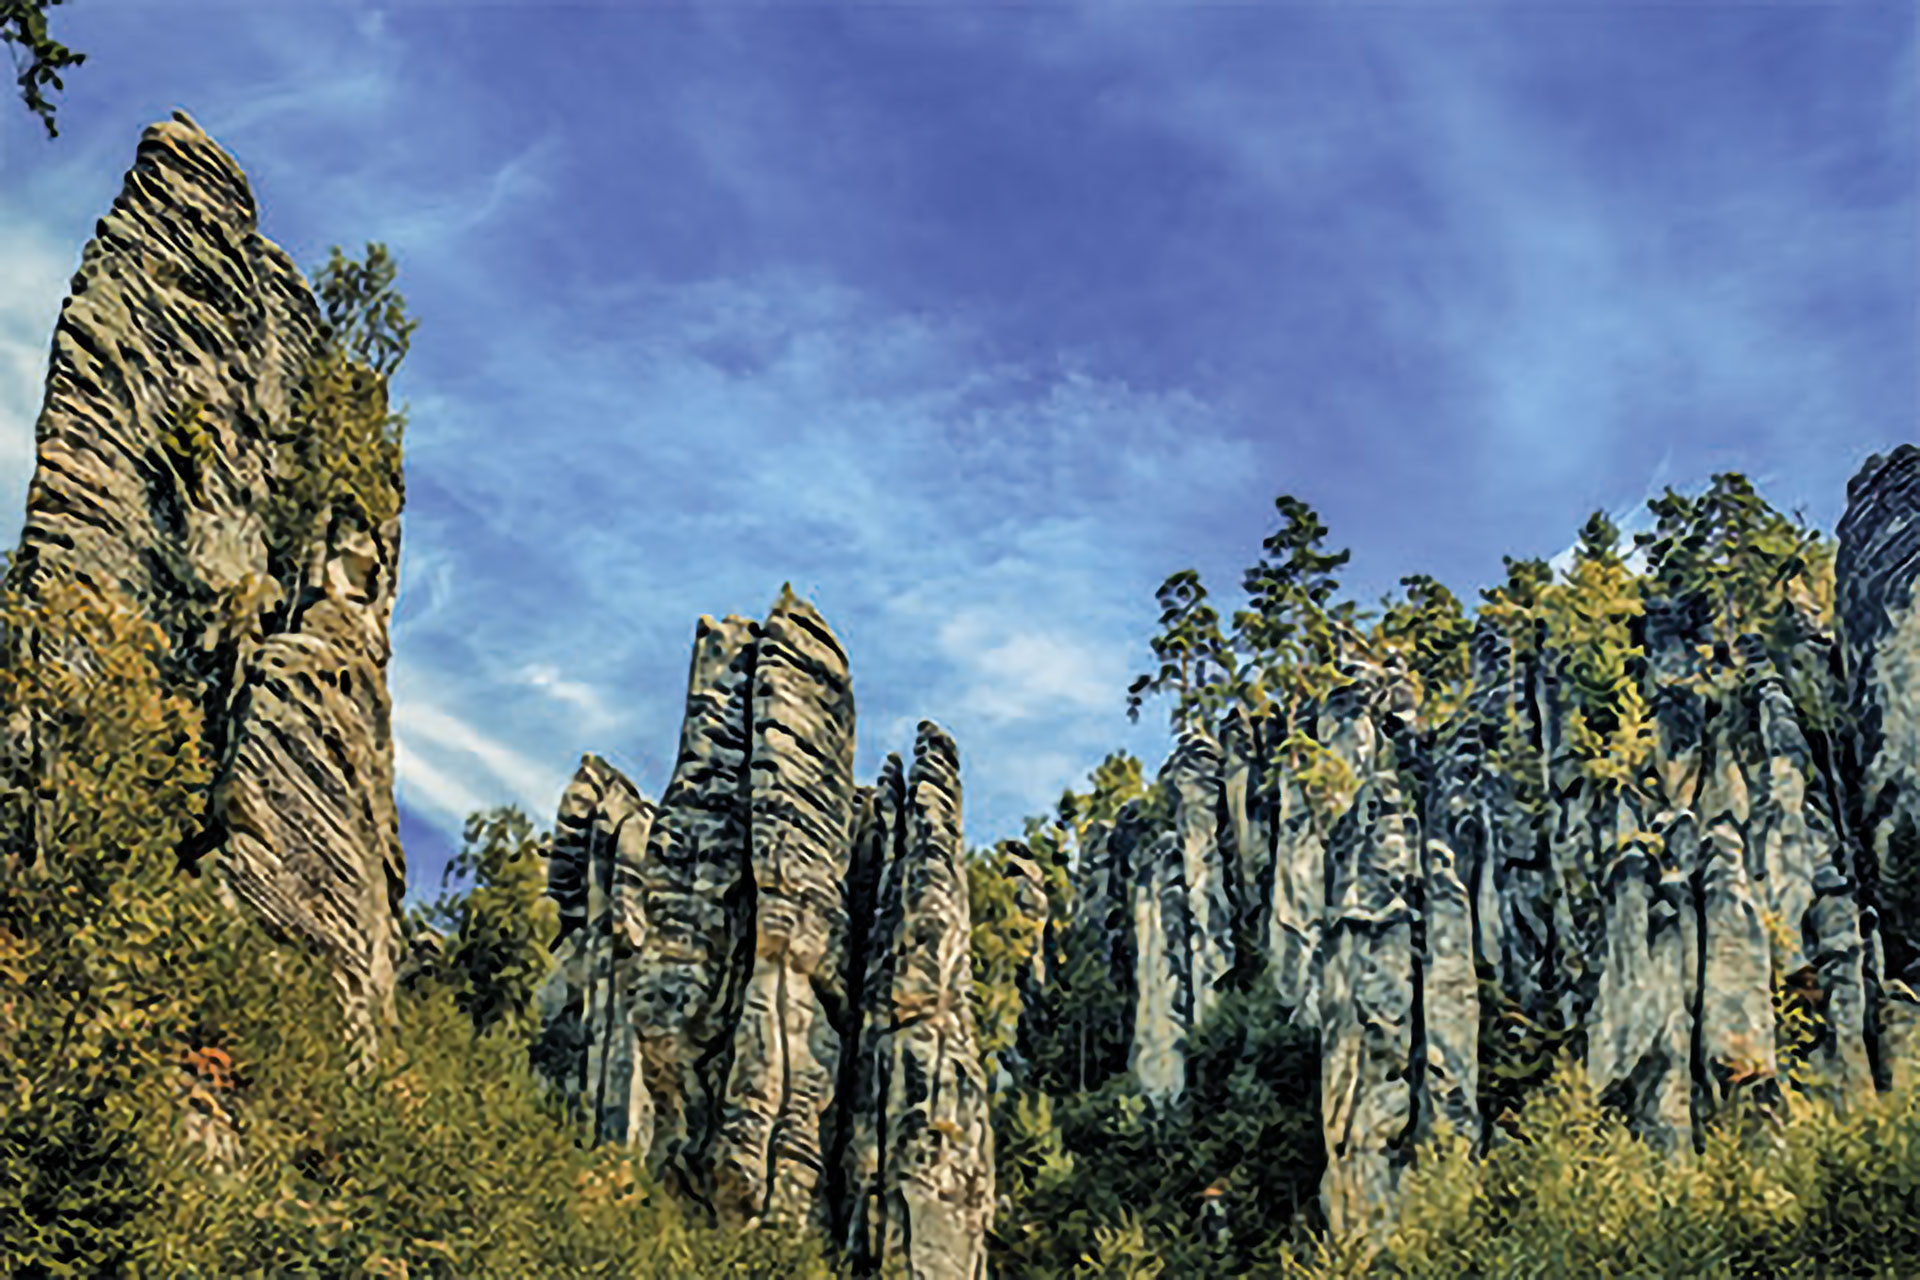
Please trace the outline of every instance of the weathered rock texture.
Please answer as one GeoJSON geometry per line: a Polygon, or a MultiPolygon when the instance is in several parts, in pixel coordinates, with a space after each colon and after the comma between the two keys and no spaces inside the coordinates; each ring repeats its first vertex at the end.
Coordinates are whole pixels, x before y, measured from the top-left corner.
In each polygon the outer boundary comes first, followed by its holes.
{"type": "Polygon", "coordinates": [[[1498,1138],[1483,1112],[1484,1026],[1521,1027],[1583,1055],[1590,1082],[1647,1140],[1678,1155],[1696,1150],[1706,1120],[1743,1099],[1770,1107],[1785,1087],[1815,1089],[1845,1107],[1890,1084],[1920,1011],[1920,658],[1920,448],[1871,459],[1853,484],[1840,538],[1834,634],[1800,605],[1775,635],[1716,643],[1712,601],[1654,594],[1645,601],[1643,694],[1653,714],[1654,740],[1646,774],[1625,787],[1599,782],[1571,745],[1574,675],[1541,628],[1521,645],[1483,618],[1469,640],[1472,680],[1464,709],[1428,724],[1398,671],[1349,662],[1344,685],[1297,714],[1324,755],[1350,770],[1354,790],[1317,801],[1275,754],[1285,732],[1274,714],[1230,713],[1216,730],[1186,732],[1162,771],[1158,799],[1088,833],[1080,867],[1081,919],[1109,930],[1112,972],[1126,990],[1134,1081],[1148,1097],[1169,1098],[1190,1085],[1184,1045],[1225,982],[1261,967],[1297,1023],[1317,1027],[1321,1043],[1326,1212],[1338,1230],[1378,1228],[1390,1221],[1394,1189],[1422,1139],[1442,1125],[1484,1144],[1498,1138]],[[1810,1031],[1776,1026],[1776,1000],[1810,1022],[1810,1031]]]}
{"type": "Polygon", "coordinates": [[[1874,455],[1849,485],[1847,510],[1838,527],[1837,600],[1855,729],[1848,744],[1851,765],[1858,771],[1853,810],[1866,895],[1877,910],[1888,979],[1912,983],[1920,963],[1920,610],[1913,589],[1920,572],[1920,449],[1905,444],[1887,456],[1874,455]]]}
{"type": "Polygon", "coordinates": [[[675,1193],[725,1224],[808,1224],[826,1233],[862,1272],[897,1263],[912,1277],[981,1277],[993,1196],[986,1076],[974,1039],[957,749],[937,727],[923,723],[910,776],[893,756],[875,788],[856,787],[852,774],[854,706],[845,654],[814,608],[785,591],[766,621],[701,619],[696,637],[678,762],[656,812],[605,763],[589,756],[563,801],[549,868],[549,891],[563,911],[555,972],[544,994],[543,1072],[592,1117],[596,1137],[634,1144],[675,1193]]]}
{"type": "Polygon", "coordinates": [[[631,1030],[631,960],[647,936],[640,878],[655,811],[626,777],[597,756],[587,755],[563,796],[548,853],[549,894],[559,906],[559,933],[553,945],[556,967],[541,992],[543,1039],[538,1052],[556,1086],[589,1122],[596,1141],[638,1141],[651,1122],[650,1099],[638,1085],[631,1030]]]}
{"type": "Polygon", "coordinates": [[[873,1267],[897,1257],[912,1277],[986,1277],[985,1236],[993,1210],[992,1134],[989,1127],[988,1084],[975,1044],[970,997],[969,915],[961,829],[958,754],[950,738],[931,723],[921,723],[903,808],[905,834],[899,857],[889,866],[874,933],[875,949],[889,960],[867,989],[869,1015],[862,1050],[871,1057],[872,1113],[878,1121],[857,1161],[871,1172],[853,1240],[855,1261],[873,1267]]]}
{"type": "Polygon", "coordinates": [[[126,591],[162,629],[198,688],[206,714],[204,745],[218,772],[207,831],[187,856],[214,854],[233,890],[278,929],[318,942],[331,956],[355,1020],[370,1029],[390,1007],[405,870],[398,841],[385,669],[399,551],[398,518],[372,529],[331,510],[280,534],[281,555],[269,554],[272,501],[289,481],[291,413],[324,327],[313,294],[290,259],[257,232],[255,199],[238,165],[183,114],[147,129],[121,192],[84,251],[54,335],[27,517],[15,567],[28,593],[57,573],[100,589],[126,591]]]}
{"type": "MultiPolygon", "coordinates": [[[[1746,1098],[1767,1106],[1788,1075],[1848,1106],[1896,1078],[1920,1025],[1920,449],[1905,445],[1861,469],[1840,525],[1834,626],[1799,615],[1799,637],[1715,636],[1711,600],[1652,594],[1638,625],[1655,738],[1644,777],[1602,785],[1570,747],[1575,674],[1545,639],[1475,624],[1467,706],[1437,724],[1425,720],[1402,670],[1352,660],[1322,702],[1184,734],[1153,792],[1084,834],[1073,912],[1099,932],[1105,974],[1125,995],[1100,1035],[1125,1045],[1136,1084],[1161,1103],[1189,1088],[1186,1040],[1234,982],[1263,981],[1321,1042],[1327,1215],[1340,1230],[1379,1228],[1421,1139],[1444,1126],[1487,1143],[1482,1025],[1525,1025],[1583,1054],[1590,1081],[1652,1143],[1689,1152],[1707,1119],[1746,1098]],[[1279,754],[1295,726],[1346,781],[1309,780],[1279,754]],[[1780,1055],[1775,997],[1809,1017],[1812,1041],[1780,1055]]],[[[852,780],[854,709],[846,655],[813,608],[785,592],[765,620],[700,621],[676,766],[656,809],[607,762],[588,756],[563,798],[548,870],[563,925],[543,1006],[542,1068],[599,1140],[631,1143],[676,1193],[721,1222],[812,1222],[864,1273],[897,1265],[914,1277],[981,1277],[993,1199],[985,1076],[973,1037],[957,750],[941,730],[923,724],[910,772],[893,756],[872,788],[852,780]]],[[[84,253],[54,337],[16,578],[30,594],[57,575],[130,596],[158,624],[199,691],[216,779],[206,830],[184,855],[215,860],[233,891],[277,927],[329,952],[355,1019],[370,1032],[390,1008],[403,889],[385,675],[400,529],[329,509],[290,518],[293,412],[324,336],[315,297],[286,255],[258,234],[253,197],[237,165],[183,115],[147,130],[121,193],[84,253]]],[[[1038,868],[1017,865],[1025,908],[1046,915],[1038,868]]]]}

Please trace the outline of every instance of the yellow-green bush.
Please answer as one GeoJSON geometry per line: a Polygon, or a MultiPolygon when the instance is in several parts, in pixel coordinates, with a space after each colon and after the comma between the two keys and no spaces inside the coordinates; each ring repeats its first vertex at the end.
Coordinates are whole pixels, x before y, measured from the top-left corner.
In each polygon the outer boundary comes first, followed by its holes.
{"type": "MultiPolygon", "coordinates": [[[[196,829],[207,783],[194,705],[167,677],[164,639],[127,604],[52,579],[0,605],[8,659],[0,671],[0,703],[27,759],[4,794],[5,860],[0,890],[0,1270],[6,1276],[828,1276],[814,1246],[776,1233],[719,1233],[688,1225],[617,1152],[584,1152],[544,1105],[531,1077],[523,1019],[504,1015],[482,1036],[470,1015],[472,976],[502,977],[483,963],[406,990],[372,1069],[362,1070],[327,963],[223,902],[213,868],[181,869],[177,853],[196,829]]],[[[477,892],[508,893],[524,887],[524,858],[480,859],[477,892]]]]}
{"type": "Polygon", "coordinates": [[[1395,1228],[1375,1252],[1357,1241],[1324,1243],[1316,1256],[1291,1264],[1295,1274],[1421,1277],[1765,1277],[1912,1276],[1920,1251],[1920,1101],[1910,1090],[1883,1095],[1846,1116],[1794,1090],[1776,1114],[1745,1107],[1709,1127],[1703,1150],[1669,1160],[1630,1134],[1621,1118],[1603,1107],[1577,1069],[1565,1067],[1524,1105],[1515,1137],[1476,1161],[1465,1138],[1447,1136],[1422,1150],[1419,1164],[1404,1182],[1395,1228]]]}

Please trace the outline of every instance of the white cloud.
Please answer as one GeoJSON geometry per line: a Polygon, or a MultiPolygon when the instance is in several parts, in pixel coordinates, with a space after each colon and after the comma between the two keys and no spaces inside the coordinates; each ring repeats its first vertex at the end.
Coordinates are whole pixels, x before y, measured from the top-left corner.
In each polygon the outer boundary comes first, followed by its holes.
{"type": "Polygon", "coordinates": [[[1124,678],[1124,659],[1112,648],[1063,632],[1031,629],[1031,611],[1021,611],[1007,618],[976,607],[958,613],[941,627],[937,641],[943,654],[960,669],[964,689],[955,710],[993,724],[1109,709],[1116,681],[1124,678]]]}
{"type": "Polygon", "coordinates": [[[520,682],[541,691],[556,701],[574,708],[584,716],[581,728],[591,731],[601,730],[617,722],[619,718],[608,706],[603,695],[589,684],[563,678],[558,670],[550,664],[535,663],[525,666],[519,673],[520,682]]]}
{"type": "Polygon", "coordinates": [[[366,67],[344,76],[331,68],[338,65],[312,58],[299,64],[300,69],[282,78],[262,82],[262,88],[251,95],[232,99],[238,104],[194,119],[211,134],[225,138],[239,137],[284,120],[338,119],[344,114],[375,113],[392,102],[396,70],[391,66],[366,67]]]}
{"type": "Polygon", "coordinates": [[[407,733],[396,732],[394,755],[399,803],[438,820],[444,831],[458,832],[468,815],[489,807],[489,800],[465,782],[422,758],[415,750],[407,733]]]}
{"type": "Polygon", "coordinates": [[[409,264],[416,267],[427,254],[444,261],[460,258],[464,251],[458,241],[552,190],[544,171],[560,152],[561,135],[551,132],[504,160],[490,172],[470,181],[466,188],[454,193],[417,191],[414,206],[396,211],[383,220],[384,234],[405,250],[409,264]]]}
{"type": "Polygon", "coordinates": [[[509,745],[498,736],[440,705],[443,694],[417,677],[410,666],[397,663],[389,670],[394,706],[392,717],[397,769],[412,795],[457,830],[470,811],[510,802],[537,816],[554,809],[567,781],[564,774],[509,745]]]}

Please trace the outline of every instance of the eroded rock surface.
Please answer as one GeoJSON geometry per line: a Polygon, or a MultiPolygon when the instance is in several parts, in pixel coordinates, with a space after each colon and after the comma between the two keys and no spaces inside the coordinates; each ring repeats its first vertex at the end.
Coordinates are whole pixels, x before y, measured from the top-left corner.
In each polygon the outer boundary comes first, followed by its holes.
{"type": "Polygon", "coordinates": [[[1920,573],[1920,449],[1904,444],[1888,455],[1871,457],[1849,484],[1847,509],[1837,529],[1836,604],[1851,683],[1849,699],[1855,718],[1848,745],[1857,780],[1858,845],[1867,898],[1877,909],[1889,977],[1912,983],[1920,962],[1920,784],[1920,613],[1913,590],[1920,573]]]}
{"type": "MultiPolygon", "coordinates": [[[[1322,1120],[1328,1159],[1321,1194],[1331,1229],[1338,1233],[1370,1229],[1390,1206],[1399,1178],[1412,1156],[1410,1137],[1417,1118],[1414,1078],[1419,1042],[1413,908],[1406,899],[1416,868],[1418,828],[1406,813],[1388,749],[1387,768],[1368,768],[1352,805],[1335,828],[1329,859],[1329,912],[1319,965],[1318,1019],[1322,1049],[1322,1120]]],[[[1364,767],[1373,765],[1370,753],[1358,757],[1364,767]]]]}
{"type": "MultiPolygon", "coordinates": [[[[599,1139],[634,1144],[674,1193],[718,1222],[741,1226],[776,1223],[823,1231],[862,1274],[897,1265],[927,1280],[982,1277],[993,1190],[986,1073],[973,1036],[968,902],[956,747],[936,726],[923,723],[910,775],[893,756],[871,789],[852,783],[854,704],[845,653],[815,609],[785,591],[765,621],[702,618],[696,634],[679,756],[657,811],[605,763],[589,756],[563,800],[548,873],[563,922],[554,977],[542,998],[549,1017],[541,1067],[558,1087],[590,1100],[599,1139]]],[[[1040,914],[1046,914],[1038,867],[1028,864],[1040,914]]]]}
{"type": "Polygon", "coordinates": [[[635,1034],[631,998],[632,958],[645,939],[647,926],[642,877],[655,810],[627,777],[598,756],[586,755],[563,795],[548,852],[548,894],[559,907],[560,929],[554,944],[555,967],[541,994],[542,1036],[538,1059],[553,1082],[587,1119],[594,1140],[651,1145],[652,1107],[635,1071],[635,1034]]]}
{"type": "Polygon", "coordinates": [[[296,528],[271,529],[275,496],[290,483],[292,414],[308,365],[322,344],[322,316],[307,283],[285,253],[258,233],[255,199],[239,166],[183,113],[146,130],[121,192],[84,251],[54,336],[18,566],[28,592],[52,573],[128,593],[162,629],[198,688],[206,714],[204,745],[218,772],[207,832],[188,856],[214,855],[233,890],[279,930],[314,941],[329,954],[354,1021],[370,1032],[390,1008],[405,870],[397,833],[386,665],[399,551],[398,519],[370,529],[334,510],[318,511],[296,528]]]}
{"type": "Polygon", "coordinates": [[[921,723],[904,803],[904,839],[900,857],[890,866],[875,935],[876,949],[887,957],[882,981],[872,985],[868,1039],[877,1123],[873,1136],[872,1177],[857,1255],[872,1261],[897,1258],[914,1280],[983,1280],[986,1274],[985,1236],[993,1215],[992,1135],[989,1127],[988,1084],[976,1047],[970,998],[969,915],[961,823],[958,753],[951,739],[935,725],[921,723]]]}

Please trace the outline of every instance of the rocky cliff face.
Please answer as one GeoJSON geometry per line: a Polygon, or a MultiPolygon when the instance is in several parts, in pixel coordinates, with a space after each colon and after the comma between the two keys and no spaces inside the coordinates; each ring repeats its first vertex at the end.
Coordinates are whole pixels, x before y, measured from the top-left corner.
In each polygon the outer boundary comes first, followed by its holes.
{"type": "MultiPolygon", "coordinates": [[[[1421,1139],[1444,1127],[1494,1142],[1482,1086],[1496,1014],[1563,1037],[1600,1091],[1649,1142],[1682,1155],[1706,1120],[1743,1100],[1770,1106],[1790,1073],[1847,1107],[1883,1087],[1920,1031],[1920,517],[1920,450],[1907,445],[1861,469],[1839,528],[1836,626],[1805,618],[1798,638],[1715,643],[1704,600],[1656,596],[1641,622],[1654,733],[1648,777],[1618,788],[1582,769],[1570,742],[1573,672],[1551,648],[1476,625],[1469,705],[1440,724],[1424,721],[1403,672],[1351,661],[1341,686],[1299,720],[1341,782],[1312,782],[1278,758],[1287,726],[1239,712],[1177,744],[1153,801],[1131,803],[1083,837],[1074,912],[1099,935],[1135,1082],[1161,1103],[1190,1087],[1185,1041],[1231,983],[1256,973],[1321,1041],[1326,1212],[1337,1229],[1380,1226],[1421,1139]],[[1804,1011],[1812,1034],[1783,1058],[1775,1008],[1804,1011]]],[[[994,1197],[988,1096],[969,1005],[968,916],[957,749],[933,724],[867,788],[853,781],[854,705],[846,655],[814,608],[786,592],[765,620],[700,621],[676,767],[656,806],[605,761],[588,755],[562,800],[548,870],[563,924],[542,1006],[541,1068],[598,1140],[634,1145],[672,1191],[720,1222],[809,1224],[866,1273],[897,1265],[914,1277],[981,1277],[994,1197]]],[[[330,508],[289,516],[295,410],[325,333],[312,292],[285,254],[258,234],[252,192],[232,159],[183,115],[148,129],[121,193],[85,251],[55,333],[15,581],[31,596],[57,578],[129,596],[161,628],[200,696],[216,779],[206,828],[185,856],[213,860],[238,900],[330,954],[354,1017],[370,1034],[390,1009],[405,868],[396,832],[386,670],[400,527],[330,508]]],[[[1016,857],[1024,913],[1045,920],[1043,877],[1016,857]]],[[[1043,947],[1023,989],[1047,982],[1043,947]]]]}
{"type": "Polygon", "coordinates": [[[652,1111],[640,1093],[631,1037],[614,1033],[632,1023],[631,959],[645,942],[647,923],[642,906],[641,876],[656,812],[629,780],[597,756],[588,755],[564,793],[548,852],[549,894],[559,906],[559,933],[553,944],[555,967],[540,995],[543,1038],[535,1053],[553,1084],[585,1118],[594,1141],[629,1142],[652,1111]]]}
{"type": "Polygon", "coordinates": [[[903,798],[884,807],[901,816],[897,855],[887,867],[871,937],[874,960],[865,990],[866,1013],[858,1051],[866,1056],[853,1131],[849,1252],[862,1270],[877,1270],[888,1258],[898,1258],[913,1277],[986,1277],[985,1234],[991,1223],[994,1195],[988,1083],[975,1043],[970,996],[969,913],[961,827],[958,757],[954,744],[935,724],[922,722],[903,798]]]}
{"type": "Polygon", "coordinates": [[[786,591],[765,621],[702,619],[696,636],[678,764],[656,810],[605,763],[589,756],[563,800],[549,867],[549,889],[564,917],[555,972],[544,996],[543,1068],[556,1087],[580,1101],[600,1139],[633,1143],[674,1192],[723,1223],[807,1225],[825,1232],[863,1272],[897,1261],[912,1277],[982,1277],[993,1190],[986,1076],[974,1043],[957,749],[935,725],[922,724],[910,773],[893,757],[874,788],[856,787],[852,773],[854,707],[845,654],[815,609],[786,591]]]}
{"type": "Polygon", "coordinates": [[[1143,1093],[1165,1099],[1187,1087],[1182,1047],[1222,978],[1258,947],[1267,982],[1321,1040],[1326,1212],[1336,1229],[1383,1227],[1418,1142],[1442,1124],[1481,1143],[1498,1140],[1481,1111],[1482,1029],[1496,1013],[1548,1030],[1581,1055],[1591,1081],[1646,1139],[1676,1154],[1692,1151],[1706,1119],[1743,1097],[1770,1106],[1788,1073],[1844,1106],[1887,1082],[1895,1045],[1911,1042],[1920,1008],[1908,983],[1920,961],[1919,711],[1907,705],[1920,674],[1913,585],[1920,563],[1920,449],[1872,459],[1852,485],[1839,539],[1837,636],[1801,613],[1797,640],[1714,645],[1704,601],[1650,598],[1643,627],[1655,732],[1649,776],[1626,789],[1603,784],[1580,767],[1570,739],[1572,673],[1549,645],[1517,655],[1498,626],[1482,620],[1473,636],[1470,704],[1438,725],[1423,722],[1399,673],[1350,662],[1345,686],[1305,713],[1314,739],[1352,775],[1330,824],[1273,754],[1281,735],[1271,718],[1232,712],[1214,732],[1185,734],[1160,775],[1172,814],[1144,820],[1139,805],[1085,839],[1081,874],[1086,919],[1117,921],[1114,964],[1131,992],[1132,1071],[1143,1093]],[[1812,1032],[1787,1061],[1776,1049],[1776,997],[1808,1013],[1812,1032]]]}
{"type": "Polygon", "coordinates": [[[255,200],[238,165],[182,113],[145,131],[121,192],[85,250],[54,336],[25,527],[13,569],[29,596],[56,575],[127,594],[162,628],[202,696],[207,753],[218,769],[208,828],[188,857],[214,856],[234,892],[280,930],[316,941],[331,955],[355,1019],[370,1028],[389,1010],[405,871],[397,833],[385,668],[399,550],[398,519],[368,529],[328,509],[287,529],[274,501],[289,482],[293,407],[324,330],[316,300],[291,260],[257,232],[255,200]]]}

